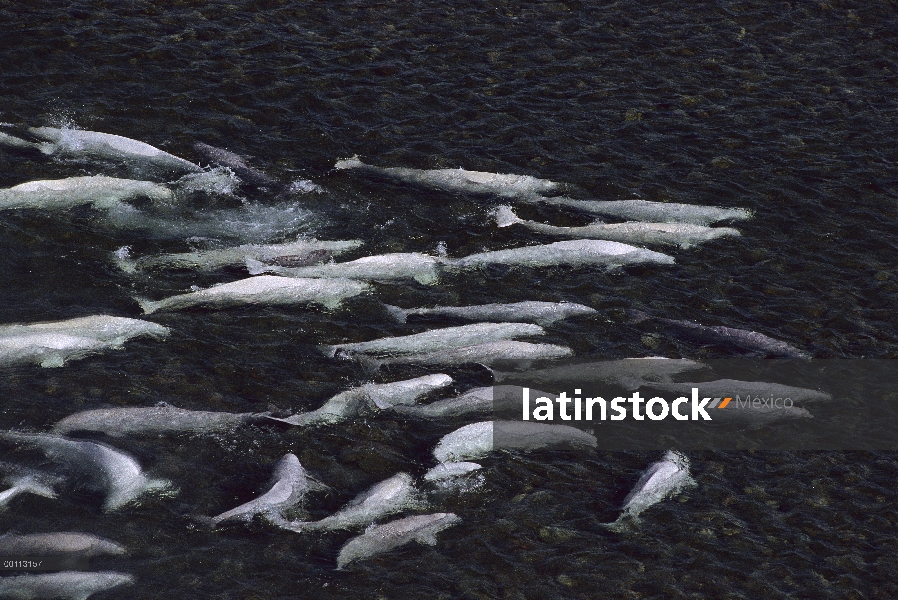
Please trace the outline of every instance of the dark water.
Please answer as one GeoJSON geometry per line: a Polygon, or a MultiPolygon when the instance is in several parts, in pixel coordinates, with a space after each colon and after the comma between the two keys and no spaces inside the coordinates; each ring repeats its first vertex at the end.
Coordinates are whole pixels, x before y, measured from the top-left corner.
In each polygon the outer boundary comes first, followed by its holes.
{"type": "MultiPolygon", "coordinates": [[[[240,271],[128,278],[109,259],[114,250],[127,244],[135,254],[182,251],[201,244],[289,240],[301,233],[325,239],[363,239],[367,244],[353,255],[445,249],[452,256],[554,240],[520,230],[495,228],[487,199],[421,189],[332,169],[335,159],[355,155],[375,165],[527,174],[564,183],[575,197],[605,199],[636,198],[750,208],[755,218],[738,225],[744,236],[677,252],[674,266],[640,266],[609,273],[595,269],[495,269],[445,277],[438,285],[385,284],[333,314],[313,308],[253,308],[161,314],[152,319],[174,330],[167,342],[144,341],[58,369],[14,368],[0,374],[0,427],[43,429],[72,411],[105,406],[145,406],[163,400],[185,408],[219,410],[306,409],[368,377],[360,368],[324,359],[314,345],[419,331],[424,325],[397,325],[379,303],[407,306],[527,300],[574,300],[597,308],[600,316],[555,324],[545,341],[568,344],[578,356],[723,358],[732,351],[669,338],[625,320],[624,309],[760,331],[823,358],[895,358],[898,354],[896,244],[896,5],[889,2],[711,2],[693,6],[675,2],[313,3],[281,2],[183,2],[0,3],[0,122],[68,126],[125,135],[193,160],[196,140],[254,157],[252,163],[282,182],[312,180],[325,191],[280,198],[245,189],[240,198],[196,194],[188,214],[138,227],[115,225],[108,216],[84,208],[53,217],[33,212],[4,215],[0,225],[0,322],[47,320],[101,313],[139,317],[133,294],[157,297],[244,276],[240,271]]],[[[697,488],[645,512],[642,528],[624,537],[603,530],[642,470],[658,456],[652,452],[586,454],[562,449],[483,460],[485,484],[471,493],[435,499],[434,510],[455,511],[463,520],[433,547],[411,545],[337,574],[334,556],[351,533],[297,535],[254,525],[210,533],[191,528],[187,514],[217,514],[251,498],[265,485],[275,460],[290,450],[335,492],[308,502],[313,517],[328,515],[361,490],[402,470],[418,476],[431,466],[434,442],[462,422],[431,424],[382,417],[306,431],[251,427],[215,439],[149,438],[118,441],[154,474],[176,481],[181,494],[106,515],[95,498],[27,499],[0,517],[0,529],[24,532],[81,529],[128,545],[132,556],[94,564],[135,574],[137,585],[102,597],[142,598],[443,597],[447,598],[896,597],[896,456],[864,453],[711,453],[691,455],[697,488]]],[[[2,152],[0,186],[84,174],[118,174],[117,167],[2,152]]],[[[522,207],[519,214],[564,226],[589,220],[557,209],[522,207]]],[[[459,391],[477,382],[478,373],[455,373],[459,391]]]]}

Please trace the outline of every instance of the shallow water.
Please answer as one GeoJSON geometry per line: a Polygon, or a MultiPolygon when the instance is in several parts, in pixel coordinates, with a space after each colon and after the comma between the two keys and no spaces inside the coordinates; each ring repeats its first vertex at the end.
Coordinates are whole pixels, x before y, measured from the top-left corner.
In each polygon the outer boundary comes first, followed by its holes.
{"type": "MultiPolygon", "coordinates": [[[[135,340],[122,350],[77,361],[61,369],[9,368],[0,372],[0,428],[44,429],[75,410],[167,402],[183,408],[236,411],[315,408],[332,395],[371,376],[355,364],[325,359],[315,346],[421,331],[428,325],[392,321],[380,302],[406,307],[534,300],[582,302],[599,310],[598,316],[553,324],[543,342],[569,344],[578,356],[726,358],[733,350],[666,337],[660,328],[628,324],[624,309],[762,332],[822,358],[898,357],[895,168],[895,12],[890,5],[849,2],[723,2],[687,8],[673,2],[303,3],[286,1],[184,2],[165,4],[35,2],[0,8],[5,28],[0,71],[0,122],[75,127],[125,135],[194,161],[196,141],[230,149],[283,183],[311,181],[324,191],[288,194],[242,187],[234,195],[194,190],[184,206],[106,214],[85,208],[54,216],[29,210],[3,215],[0,230],[0,322],[30,322],[102,313],[138,317],[135,295],[156,298],[245,276],[239,268],[208,274],[176,272],[130,278],[115,266],[111,253],[127,245],[135,256],[236,243],[289,241],[302,234],[325,239],[363,239],[366,244],[340,260],[387,252],[447,252],[450,257],[554,240],[517,227],[498,229],[488,215],[498,200],[419,188],[332,167],[337,159],[357,155],[368,164],[526,174],[563,183],[571,197],[668,201],[749,208],[755,217],[736,226],[744,235],[673,253],[677,264],[620,269],[489,269],[444,276],[437,285],[387,284],[333,312],[307,307],[164,312],[151,319],[174,330],[167,342],[135,340]]],[[[434,463],[430,453],[438,438],[466,421],[432,424],[380,416],[329,428],[298,430],[253,425],[216,439],[150,438],[117,441],[153,473],[174,480],[181,493],[106,516],[96,497],[23,498],[0,518],[0,529],[22,531],[83,530],[113,539],[131,549],[131,556],[93,563],[135,574],[136,586],[100,597],[154,598],[417,597],[895,597],[895,455],[859,453],[711,453],[690,455],[698,487],[645,511],[641,528],[624,537],[602,530],[656,452],[596,453],[555,450],[485,459],[484,485],[466,494],[437,496],[433,510],[457,512],[463,522],[440,534],[435,548],[411,545],[337,574],[334,557],[351,533],[297,535],[256,525],[206,533],[192,526],[189,514],[218,514],[255,496],[264,486],[277,459],[289,450],[333,492],[310,497],[306,507],[315,518],[328,515],[361,491],[401,470],[420,476],[434,463]]],[[[96,174],[140,176],[119,166],[0,151],[0,188],[32,180],[96,174]]],[[[584,225],[591,219],[563,209],[520,205],[519,216],[560,225],[584,225]]],[[[458,372],[456,391],[487,384],[475,368],[458,372]]],[[[384,381],[419,372],[395,369],[381,374],[384,381]]]]}

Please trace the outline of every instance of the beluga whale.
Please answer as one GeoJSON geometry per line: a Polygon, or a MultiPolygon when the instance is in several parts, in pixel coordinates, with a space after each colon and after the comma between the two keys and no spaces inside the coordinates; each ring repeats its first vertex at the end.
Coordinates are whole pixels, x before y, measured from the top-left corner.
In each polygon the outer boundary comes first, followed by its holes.
{"type": "Polygon", "coordinates": [[[353,261],[300,267],[288,267],[277,265],[267,265],[251,258],[246,259],[247,270],[250,274],[271,273],[290,277],[341,278],[381,281],[412,279],[424,285],[434,284],[438,279],[443,259],[419,253],[394,253],[363,257],[353,261]]]}
{"type": "Polygon", "coordinates": [[[534,198],[538,201],[557,206],[573,208],[592,215],[620,218],[629,221],[641,221],[653,223],[686,223],[703,226],[722,221],[733,221],[750,219],[752,215],[751,211],[740,208],[726,208],[678,203],[656,202],[639,199],[608,201],[582,200],[558,196],[549,198],[534,198]]]}
{"type": "Polygon", "coordinates": [[[594,436],[586,432],[570,426],[518,421],[485,421],[464,426],[444,436],[433,450],[434,457],[441,463],[456,462],[485,457],[494,450],[533,450],[557,444],[569,444],[577,446],[596,447],[597,441],[594,436]]]}
{"type": "Polygon", "coordinates": [[[406,473],[400,473],[373,486],[358,496],[333,515],[320,520],[311,522],[293,521],[279,521],[274,524],[282,528],[296,532],[319,530],[336,530],[366,527],[372,523],[385,517],[409,509],[419,507],[421,502],[411,476],[406,473]]]}
{"type": "Polygon", "coordinates": [[[273,523],[285,522],[285,514],[299,505],[310,490],[318,490],[326,488],[309,476],[294,454],[288,453],[281,458],[275,467],[270,487],[264,494],[244,504],[208,519],[209,523],[214,526],[233,520],[248,522],[258,515],[273,523]]]}
{"type": "Polygon", "coordinates": [[[480,323],[468,325],[442,328],[404,336],[387,337],[365,342],[346,343],[331,345],[326,345],[319,347],[326,356],[333,357],[339,353],[346,354],[365,354],[395,356],[419,354],[495,341],[540,335],[545,335],[545,330],[538,325],[521,323],[480,323]]]}
{"type": "Polygon", "coordinates": [[[503,304],[499,303],[470,306],[440,306],[432,308],[418,308],[404,309],[390,305],[385,305],[390,315],[400,322],[407,322],[410,316],[414,320],[419,317],[428,318],[444,318],[464,321],[511,322],[525,322],[548,326],[557,321],[569,318],[597,314],[596,310],[584,305],[571,302],[550,302],[524,301],[515,303],[503,304]]]}
{"type": "Polygon", "coordinates": [[[448,262],[449,266],[459,269],[482,267],[495,264],[536,268],[560,266],[564,265],[573,267],[592,266],[603,266],[610,269],[627,265],[643,263],[674,264],[674,258],[665,254],[613,241],[597,240],[572,240],[479,253],[456,259],[448,262]]]}
{"type": "Polygon", "coordinates": [[[211,308],[225,308],[244,305],[270,305],[319,304],[329,309],[336,309],[345,299],[363,294],[371,288],[368,284],[348,279],[325,279],[295,278],[264,275],[216,285],[199,291],[178,295],[155,301],[140,298],[136,299],[146,315],[160,311],[180,310],[196,306],[205,306],[211,308]]]}
{"type": "Polygon", "coordinates": [[[0,145],[16,148],[33,148],[46,155],[63,158],[85,158],[100,159],[127,164],[131,166],[169,174],[176,173],[197,173],[203,169],[195,164],[140,141],[113,134],[70,128],[40,127],[29,127],[22,132],[0,133],[0,145]]]}
{"type": "Polygon", "coordinates": [[[560,184],[526,175],[502,174],[454,169],[442,169],[426,170],[398,167],[381,168],[363,163],[356,157],[337,161],[334,168],[338,170],[358,170],[422,186],[454,192],[497,195],[503,197],[525,197],[554,192],[560,188],[560,184]]]}
{"type": "Polygon", "coordinates": [[[210,411],[197,411],[185,410],[164,403],[151,407],[120,407],[82,411],[64,418],[53,426],[54,433],[65,434],[76,431],[102,432],[112,437],[121,437],[133,435],[190,433],[195,435],[202,434],[208,435],[232,430],[244,423],[264,419],[268,413],[234,413],[210,411]]]}
{"type": "Polygon", "coordinates": [[[437,543],[436,534],[459,523],[461,519],[453,513],[436,513],[425,515],[415,515],[370,528],[363,534],[348,541],[341,549],[337,559],[337,569],[341,570],[351,563],[382,554],[413,541],[432,546],[437,543]]]}
{"type": "Polygon", "coordinates": [[[283,418],[267,417],[271,420],[298,426],[325,424],[332,424],[361,415],[365,410],[375,411],[384,410],[414,403],[421,396],[446,387],[452,383],[452,378],[444,374],[435,374],[402,381],[381,384],[371,383],[356,387],[340,393],[330,399],[321,407],[315,410],[283,418]]]}
{"type": "Polygon", "coordinates": [[[69,360],[81,358],[104,350],[121,348],[127,340],[137,337],[165,338],[169,332],[168,328],[149,321],[105,315],[94,315],[61,321],[24,324],[14,324],[0,325],[0,364],[37,363],[44,367],[61,367],[69,360]]]}
{"type": "Polygon", "coordinates": [[[243,266],[248,258],[283,266],[298,266],[297,262],[307,266],[318,263],[361,246],[363,242],[359,240],[319,240],[312,238],[279,244],[245,244],[232,247],[132,258],[128,247],[120,248],[114,255],[115,261],[122,270],[129,273],[151,270],[186,269],[201,271],[211,271],[228,266],[243,266]]]}
{"type": "Polygon", "coordinates": [[[166,480],[152,479],[148,478],[138,462],[128,454],[104,444],[67,438],[55,435],[14,432],[1,432],[0,440],[18,445],[34,447],[40,450],[50,459],[63,464],[72,470],[83,475],[78,479],[88,486],[106,494],[103,510],[108,512],[118,510],[150,491],[164,491],[170,489],[171,483],[166,480]]]}
{"type": "Polygon", "coordinates": [[[655,321],[685,336],[707,343],[724,344],[767,355],[788,358],[799,358],[804,359],[811,358],[809,354],[792,346],[787,343],[754,331],[723,326],[708,326],[693,322],[655,317],[631,308],[628,312],[632,323],[640,323],[646,321],[655,321]]]}
{"type": "Polygon", "coordinates": [[[623,510],[617,521],[603,525],[612,531],[621,532],[631,525],[637,522],[640,514],[650,507],[666,498],[677,494],[684,489],[697,485],[689,473],[689,459],[677,451],[667,451],[659,461],[652,464],[642,475],[624,501],[623,510]]]}
{"type": "Polygon", "coordinates": [[[86,600],[94,594],[134,583],[134,577],[128,574],[108,571],[83,572],[79,571],[61,571],[47,573],[7,576],[0,578],[0,597],[21,600],[53,599],[72,600],[86,600]]]}
{"type": "Polygon", "coordinates": [[[279,186],[278,182],[256,168],[248,166],[241,156],[224,149],[198,142],[193,145],[195,151],[201,155],[205,160],[213,164],[231,169],[238,178],[244,182],[253,186],[273,188],[279,186]]]}
{"type": "Polygon", "coordinates": [[[26,209],[61,210],[88,204],[98,209],[109,209],[119,206],[123,201],[136,198],[147,198],[155,202],[171,202],[175,197],[171,189],[167,186],[151,182],[96,175],[53,180],[40,180],[27,182],[5,189],[0,189],[0,210],[26,209]]]}
{"type": "Polygon", "coordinates": [[[710,227],[688,223],[649,223],[636,221],[609,224],[600,222],[578,227],[561,227],[522,219],[516,216],[511,207],[503,206],[496,209],[495,213],[497,226],[501,228],[518,224],[532,231],[554,236],[578,239],[590,239],[607,240],[632,244],[675,246],[685,249],[717,238],[741,236],[740,232],[734,228],[724,227],[710,227]]]}
{"type": "Polygon", "coordinates": [[[573,352],[569,347],[552,344],[523,342],[511,340],[500,340],[469,345],[464,345],[427,352],[421,352],[383,357],[367,355],[350,355],[369,370],[374,371],[385,365],[415,365],[427,367],[442,367],[469,364],[479,364],[487,367],[498,362],[513,362],[518,368],[528,368],[533,361],[558,359],[572,356],[573,352]]]}
{"type": "Polygon", "coordinates": [[[20,535],[14,534],[0,535],[0,555],[5,556],[41,557],[48,556],[65,556],[75,558],[89,558],[104,555],[126,555],[126,549],[121,545],[115,542],[89,534],[76,532],[52,532],[20,535]]]}

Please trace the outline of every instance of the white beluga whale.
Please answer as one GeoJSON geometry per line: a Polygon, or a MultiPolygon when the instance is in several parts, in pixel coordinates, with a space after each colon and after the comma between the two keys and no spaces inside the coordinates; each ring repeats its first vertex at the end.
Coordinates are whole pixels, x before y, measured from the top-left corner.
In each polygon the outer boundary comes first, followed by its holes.
{"type": "Polygon", "coordinates": [[[437,543],[436,534],[460,522],[460,518],[452,513],[437,513],[426,515],[415,515],[372,527],[363,534],[348,541],[341,549],[337,559],[338,571],[353,562],[370,558],[382,554],[413,541],[432,546],[437,543]]]}
{"type": "Polygon", "coordinates": [[[285,519],[285,513],[296,508],[302,501],[307,493],[312,490],[324,489],[324,487],[308,475],[294,454],[288,453],[276,464],[270,487],[264,494],[242,505],[211,518],[210,523],[215,526],[231,520],[237,520],[249,523],[257,514],[273,523],[282,523],[285,519]]]}
{"type": "Polygon", "coordinates": [[[608,216],[633,221],[640,221],[654,223],[686,223],[705,226],[721,221],[732,221],[749,219],[752,215],[751,211],[744,209],[649,201],[639,199],[608,201],[580,200],[564,197],[553,197],[551,198],[538,198],[539,201],[558,206],[573,208],[597,216],[608,216]]]}
{"type": "Polygon", "coordinates": [[[251,185],[261,187],[275,187],[279,184],[273,179],[263,172],[247,165],[242,157],[234,153],[224,149],[199,142],[194,144],[194,149],[206,160],[214,164],[230,168],[242,181],[251,185]]]}
{"type": "Polygon", "coordinates": [[[245,305],[273,305],[318,304],[330,309],[336,309],[345,299],[363,294],[371,288],[368,284],[348,279],[309,279],[264,275],[216,285],[199,291],[174,296],[156,301],[139,298],[137,300],[145,314],[161,311],[179,310],[196,306],[203,306],[213,308],[224,308],[245,305]]]}
{"type": "Polygon", "coordinates": [[[337,170],[353,169],[375,174],[422,186],[455,192],[498,195],[504,197],[525,197],[552,192],[561,188],[558,183],[525,175],[502,174],[454,169],[445,169],[423,170],[399,167],[383,168],[362,163],[357,156],[349,159],[340,160],[334,165],[337,170]]]}
{"type": "Polygon", "coordinates": [[[365,354],[395,356],[419,354],[495,341],[540,335],[545,335],[545,330],[538,325],[522,323],[479,323],[467,325],[429,330],[421,333],[402,336],[381,338],[371,341],[320,346],[321,350],[329,357],[335,356],[338,352],[350,354],[365,354]]]}
{"type": "Polygon", "coordinates": [[[0,578],[0,598],[8,598],[18,600],[58,599],[65,600],[86,600],[94,594],[134,583],[134,578],[129,574],[107,571],[84,572],[80,571],[62,571],[48,573],[7,576],[0,578]]]}
{"type": "Polygon", "coordinates": [[[52,460],[65,464],[70,469],[83,473],[85,478],[79,478],[79,483],[84,482],[90,487],[105,492],[106,496],[103,506],[104,511],[113,511],[119,509],[150,491],[164,491],[170,489],[171,485],[168,481],[148,478],[138,462],[128,454],[106,445],[92,442],[70,439],[55,435],[12,432],[1,432],[0,440],[20,445],[36,447],[52,460]]]}
{"type": "Polygon", "coordinates": [[[645,321],[655,321],[662,324],[683,335],[707,343],[727,344],[751,351],[759,352],[769,355],[788,358],[811,358],[808,354],[784,342],[754,331],[722,326],[708,326],[693,322],[654,317],[637,310],[628,310],[633,323],[639,323],[645,321]]]}
{"type": "MultiPolygon", "coordinates": [[[[513,410],[516,414],[520,412],[523,388],[519,386],[506,385],[475,388],[455,397],[437,401],[424,405],[402,405],[392,407],[392,411],[404,415],[423,418],[445,418],[456,417],[470,414],[487,415],[496,411],[506,411],[513,410]]],[[[530,389],[529,393],[531,398],[544,397],[555,398],[556,395],[534,389],[530,389]]]]}
{"type": "Polygon", "coordinates": [[[0,364],[37,363],[44,367],[60,367],[67,361],[111,349],[121,348],[127,340],[137,337],[165,338],[170,330],[163,326],[143,320],[103,315],[95,315],[60,321],[25,324],[0,325],[0,364]]]}
{"type": "Polygon", "coordinates": [[[642,475],[625,499],[622,512],[617,521],[603,525],[608,529],[619,532],[638,520],[639,515],[648,508],[670,496],[676,495],[685,488],[697,485],[689,473],[689,461],[684,455],[675,451],[667,451],[660,461],[652,464],[642,475]]]}
{"type": "Polygon", "coordinates": [[[0,556],[44,557],[49,556],[70,556],[82,558],[88,558],[104,555],[126,555],[126,549],[120,544],[94,535],[77,532],[52,532],[48,533],[27,534],[23,535],[9,534],[0,535],[0,556]]]}
{"type": "Polygon", "coordinates": [[[438,443],[433,452],[435,458],[441,463],[465,461],[484,457],[495,450],[533,450],[557,444],[567,444],[591,447],[597,446],[597,440],[593,435],[570,426],[518,421],[485,421],[464,426],[444,436],[438,443]]]}
{"type": "Polygon", "coordinates": [[[734,228],[724,227],[715,228],[687,223],[649,223],[636,221],[609,224],[600,222],[578,227],[561,227],[522,219],[516,216],[510,206],[501,206],[495,212],[497,225],[501,228],[517,224],[539,233],[561,237],[606,240],[632,244],[677,246],[685,249],[707,241],[723,237],[736,237],[742,234],[734,228]]]}
{"type": "Polygon", "coordinates": [[[53,431],[58,434],[65,434],[75,431],[101,432],[112,437],[121,437],[135,435],[179,433],[200,434],[210,434],[229,431],[244,423],[263,419],[269,413],[235,413],[208,411],[194,411],[182,409],[166,404],[150,407],[121,407],[89,410],[76,413],[60,420],[53,427],[53,431]]]}
{"type": "Polygon", "coordinates": [[[283,521],[275,523],[280,527],[297,532],[317,530],[334,530],[364,527],[387,516],[409,509],[418,507],[421,503],[411,476],[406,473],[400,473],[373,486],[358,496],[333,515],[320,520],[311,522],[293,521],[283,521]]]}
{"type": "Polygon", "coordinates": [[[573,240],[478,253],[448,262],[450,266],[461,269],[495,264],[536,268],[567,265],[572,267],[593,266],[603,266],[607,268],[614,268],[632,264],[646,263],[673,264],[675,259],[668,255],[612,241],[598,240],[573,240]]]}
{"type": "Polygon", "coordinates": [[[319,262],[359,247],[363,242],[359,240],[339,240],[331,241],[311,239],[302,239],[294,242],[279,244],[246,244],[234,247],[140,257],[135,259],[131,258],[127,247],[121,249],[115,253],[116,262],[125,272],[134,272],[148,270],[183,269],[210,271],[228,266],[245,265],[245,260],[272,261],[280,265],[295,263],[301,260],[319,262]]]}
{"type": "Polygon", "coordinates": [[[151,182],[95,175],[52,180],[40,180],[23,183],[10,188],[0,189],[0,210],[23,209],[62,210],[85,204],[89,204],[98,209],[108,209],[120,205],[123,201],[136,198],[147,198],[155,202],[171,202],[175,197],[171,189],[164,185],[151,182]]]}
{"type": "Polygon", "coordinates": [[[504,304],[500,303],[470,306],[422,308],[404,309],[389,305],[385,305],[391,316],[402,322],[406,322],[411,317],[439,317],[469,321],[508,322],[529,322],[543,326],[547,326],[557,321],[573,317],[597,314],[596,310],[581,304],[570,302],[549,302],[525,301],[516,303],[504,304]]]}
{"type": "Polygon", "coordinates": [[[383,358],[379,358],[363,355],[354,357],[370,370],[376,370],[385,365],[414,365],[430,367],[441,367],[476,363],[486,366],[499,362],[513,362],[517,367],[528,368],[532,361],[560,359],[573,356],[573,352],[569,347],[551,344],[533,343],[509,340],[502,340],[465,346],[451,347],[443,350],[399,355],[383,358]]]}
{"type": "Polygon", "coordinates": [[[32,127],[25,130],[34,141],[25,139],[26,135],[19,136],[8,134],[0,135],[0,144],[18,148],[32,148],[38,150],[44,154],[62,158],[95,158],[126,163],[142,168],[148,168],[168,173],[201,172],[202,168],[195,164],[140,141],[117,135],[92,131],[68,128],[42,127],[32,127]]]}
{"type": "Polygon", "coordinates": [[[435,374],[402,381],[380,384],[371,383],[344,391],[330,399],[320,409],[295,415],[288,418],[279,418],[269,417],[269,419],[293,425],[333,424],[359,415],[366,410],[383,410],[413,403],[421,396],[443,388],[452,383],[452,378],[444,374],[435,374]]]}
{"type": "Polygon", "coordinates": [[[246,258],[246,265],[250,274],[271,273],[293,277],[342,278],[382,281],[412,279],[424,285],[434,284],[438,279],[443,259],[419,253],[395,253],[389,254],[369,256],[342,263],[329,263],[300,267],[288,267],[277,265],[267,265],[252,258],[246,258]]]}

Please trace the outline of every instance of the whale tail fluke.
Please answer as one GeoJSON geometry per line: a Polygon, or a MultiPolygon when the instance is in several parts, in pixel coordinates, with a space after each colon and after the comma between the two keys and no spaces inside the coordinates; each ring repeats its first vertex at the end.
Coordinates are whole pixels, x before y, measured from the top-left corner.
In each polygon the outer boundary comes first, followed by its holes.
{"type": "Polygon", "coordinates": [[[352,156],[354,157],[338,160],[335,164],[334,168],[340,170],[356,168],[360,168],[366,166],[365,164],[361,162],[357,155],[352,156]]]}
{"type": "Polygon", "coordinates": [[[163,307],[165,302],[164,300],[156,301],[152,301],[145,298],[139,297],[134,297],[136,301],[145,314],[151,314],[159,310],[163,307]]]}
{"type": "Polygon", "coordinates": [[[14,488],[17,488],[18,494],[25,493],[29,493],[51,499],[55,499],[57,495],[51,487],[32,476],[26,475],[12,480],[11,482],[14,488]]]}
{"type": "Polygon", "coordinates": [[[252,258],[246,256],[245,262],[247,270],[250,275],[259,275],[269,271],[271,267],[262,262],[252,258]]]}
{"type": "Polygon", "coordinates": [[[389,315],[401,323],[405,323],[407,321],[408,311],[407,311],[396,306],[386,304],[384,305],[387,310],[389,315]]]}
{"type": "Polygon", "coordinates": [[[630,530],[638,522],[636,518],[627,512],[623,512],[614,522],[601,524],[602,527],[610,531],[617,533],[624,533],[630,530]]]}
{"type": "Polygon", "coordinates": [[[494,210],[494,216],[498,227],[502,228],[523,222],[523,220],[516,216],[510,206],[501,206],[494,210]]]}

